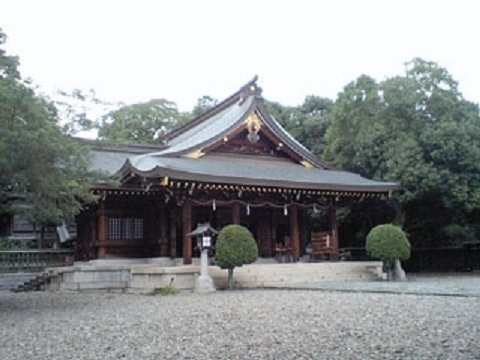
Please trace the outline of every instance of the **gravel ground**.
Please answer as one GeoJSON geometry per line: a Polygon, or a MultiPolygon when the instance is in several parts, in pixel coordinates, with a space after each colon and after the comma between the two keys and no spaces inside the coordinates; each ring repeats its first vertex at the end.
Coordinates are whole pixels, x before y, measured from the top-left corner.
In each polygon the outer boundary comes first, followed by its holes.
{"type": "Polygon", "coordinates": [[[58,359],[254,359],[480,359],[480,297],[429,296],[394,294],[344,293],[304,290],[236,290],[204,295],[181,293],[174,296],[154,296],[106,293],[19,293],[0,292],[0,360],[58,359]]]}

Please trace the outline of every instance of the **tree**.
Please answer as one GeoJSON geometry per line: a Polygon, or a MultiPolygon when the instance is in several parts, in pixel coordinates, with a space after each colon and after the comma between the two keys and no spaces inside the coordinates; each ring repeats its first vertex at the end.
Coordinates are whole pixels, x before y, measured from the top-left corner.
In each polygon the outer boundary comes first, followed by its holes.
{"type": "Polygon", "coordinates": [[[52,98],[54,104],[58,111],[59,116],[62,121],[62,131],[67,134],[74,136],[94,136],[98,122],[100,117],[116,108],[120,106],[118,103],[109,103],[96,97],[95,91],[91,89],[87,91],[79,89],[74,89],[70,91],[58,91],[52,98]]]}
{"type": "Polygon", "coordinates": [[[2,48],[6,38],[0,29],[0,128],[0,187],[0,217],[4,217],[13,212],[25,211],[29,219],[42,225],[59,222],[73,218],[80,210],[83,202],[93,201],[95,197],[91,194],[89,184],[95,179],[95,175],[88,172],[88,152],[81,145],[61,131],[56,107],[45,98],[37,94],[30,83],[22,79],[18,67],[18,58],[7,55],[2,48]]]}
{"type": "Polygon", "coordinates": [[[187,115],[178,112],[176,103],[163,99],[154,99],[147,102],[130,105],[126,105],[103,116],[99,124],[97,125],[99,138],[120,143],[164,144],[166,133],[182,122],[187,115]]]}
{"type": "Polygon", "coordinates": [[[197,117],[203,114],[214,107],[218,104],[218,100],[210,96],[206,95],[198,99],[196,104],[192,111],[192,115],[193,117],[197,117]]]}
{"type": "Polygon", "coordinates": [[[480,154],[480,119],[478,106],[465,100],[458,91],[457,84],[445,69],[434,63],[417,58],[408,63],[406,74],[387,79],[379,84],[367,76],[361,76],[354,82],[347,85],[336,101],[332,116],[332,124],[327,131],[327,145],[324,153],[326,158],[345,169],[357,172],[369,178],[394,181],[400,185],[393,198],[397,208],[397,220],[410,235],[413,245],[434,246],[445,238],[443,228],[454,223],[468,228],[475,220],[474,214],[480,206],[480,164],[477,159],[480,154]]]}
{"type": "Polygon", "coordinates": [[[348,84],[338,98],[332,112],[332,123],[326,133],[326,139],[327,145],[324,152],[324,158],[345,169],[356,172],[368,177],[374,177],[377,165],[376,161],[377,155],[376,137],[381,137],[381,130],[377,126],[381,105],[381,99],[379,95],[378,84],[370,77],[362,75],[355,81],[348,84]]]}
{"type": "Polygon", "coordinates": [[[267,102],[267,107],[271,115],[299,142],[315,154],[319,156],[322,154],[326,143],[325,138],[326,131],[330,124],[331,112],[333,108],[333,101],[329,99],[311,95],[306,97],[303,104],[297,107],[285,106],[278,103],[271,102],[267,102]]]}
{"type": "Polygon", "coordinates": [[[228,269],[228,283],[229,289],[233,289],[233,271],[235,267],[240,267],[246,264],[250,264],[256,260],[258,256],[258,248],[252,233],[245,227],[238,225],[227,225],[226,227],[222,228],[218,236],[216,247],[215,259],[220,268],[224,269],[228,269]]]}
{"type": "Polygon", "coordinates": [[[382,260],[384,264],[384,270],[386,270],[388,275],[388,280],[402,280],[405,278],[399,262],[401,260],[406,260],[410,257],[411,247],[406,235],[403,230],[398,227],[391,224],[383,224],[375,227],[368,233],[366,240],[366,251],[371,256],[382,260]]]}

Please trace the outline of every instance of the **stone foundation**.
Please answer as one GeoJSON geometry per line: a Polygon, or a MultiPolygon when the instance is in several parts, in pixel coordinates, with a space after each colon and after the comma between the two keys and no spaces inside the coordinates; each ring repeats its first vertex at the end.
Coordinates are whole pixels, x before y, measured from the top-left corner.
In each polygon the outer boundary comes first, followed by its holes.
{"type": "MultiPolygon", "coordinates": [[[[77,263],[73,266],[55,269],[56,276],[52,280],[49,286],[50,290],[78,291],[99,290],[130,292],[148,292],[156,288],[164,288],[170,285],[179,290],[194,290],[195,282],[200,274],[200,265],[165,266],[171,264],[173,260],[160,258],[155,259],[97,260],[86,263],[77,263]]],[[[360,280],[378,280],[377,276],[373,270],[381,266],[381,262],[324,262],[320,263],[259,264],[253,264],[234,269],[234,287],[239,288],[253,288],[276,287],[286,284],[303,284],[311,282],[360,280]]],[[[227,287],[227,270],[223,270],[216,266],[209,266],[208,273],[212,278],[216,289],[223,289],[227,287]]]]}

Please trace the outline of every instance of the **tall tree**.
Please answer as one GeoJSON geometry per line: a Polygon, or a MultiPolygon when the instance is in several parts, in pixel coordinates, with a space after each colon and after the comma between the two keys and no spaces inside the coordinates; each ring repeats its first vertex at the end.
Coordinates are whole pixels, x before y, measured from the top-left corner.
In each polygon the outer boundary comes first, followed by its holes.
{"type": "Polygon", "coordinates": [[[465,100],[459,92],[457,84],[445,69],[434,63],[417,58],[408,63],[406,75],[388,79],[379,84],[364,76],[346,86],[336,102],[332,125],[327,132],[327,146],[325,154],[344,168],[358,172],[370,177],[395,181],[401,186],[395,195],[406,231],[410,233],[413,244],[432,245],[442,239],[445,225],[459,223],[466,227],[472,224],[472,215],[480,206],[480,166],[477,160],[480,153],[480,122],[478,106],[465,100]]]}
{"type": "Polygon", "coordinates": [[[370,163],[376,159],[372,152],[376,150],[376,146],[377,136],[381,137],[381,130],[376,127],[378,120],[379,111],[381,107],[381,99],[379,94],[378,85],[375,80],[367,76],[362,75],[355,81],[348,84],[338,98],[332,113],[332,125],[328,130],[326,134],[327,147],[325,149],[324,156],[326,160],[333,161],[339,166],[346,169],[360,173],[368,177],[374,176],[376,164],[370,163]],[[364,152],[369,152],[369,156],[365,156],[364,152]]]}
{"type": "Polygon", "coordinates": [[[8,212],[25,210],[30,218],[39,223],[55,223],[71,218],[81,210],[81,201],[90,201],[95,199],[89,190],[88,180],[92,179],[87,171],[88,153],[75,141],[62,132],[59,126],[56,108],[46,99],[36,94],[35,90],[28,82],[23,80],[18,69],[18,57],[8,56],[3,48],[6,36],[0,29],[0,126],[2,130],[0,134],[0,202],[0,216],[5,216],[8,212]]]}
{"type": "Polygon", "coordinates": [[[154,99],[147,102],[124,106],[103,116],[98,126],[98,138],[122,143],[164,144],[166,133],[173,128],[184,121],[186,115],[179,112],[175,103],[164,99],[154,99]]]}

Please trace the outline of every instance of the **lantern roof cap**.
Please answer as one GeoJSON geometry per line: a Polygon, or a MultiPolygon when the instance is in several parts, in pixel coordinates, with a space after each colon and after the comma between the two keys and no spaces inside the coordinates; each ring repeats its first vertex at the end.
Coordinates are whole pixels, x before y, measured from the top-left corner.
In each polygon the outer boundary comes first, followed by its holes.
{"type": "Polygon", "coordinates": [[[218,234],[218,231],[213,228],[210,223],[211,222],[207,222],[203,223],[199,223],[197,226],[197,228],[187,235],[192,236],[197,236],[202,235],[209,232],[215,234],[215,235],[218,234]]]}

